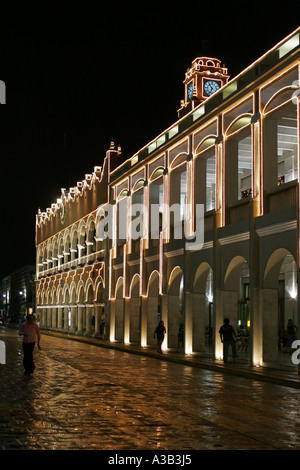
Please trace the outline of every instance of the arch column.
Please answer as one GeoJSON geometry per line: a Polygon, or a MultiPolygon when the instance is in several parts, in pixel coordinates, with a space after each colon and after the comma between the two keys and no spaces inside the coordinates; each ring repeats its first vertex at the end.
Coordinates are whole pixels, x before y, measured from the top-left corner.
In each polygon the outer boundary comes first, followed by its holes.
{"type": "Polygon", "coordinates": [[[123,293],[123,278],[118,283],[116,289],[116,297],[112,305],[113,308],[112,315],[114,315],[114,340],[119,341],[124,341],[124,311],[125,309],[123,293]]]}
{"type": "Polygon", "coordinates": [[[110,302],[110,313],[109,332],[109,339],[110,341],[114,341],[115,339],[115,310],[116,304],[115,306],[116,299],[111,299],[110,302]]]}
{"type": "MultiPolygon", "coordinates": [[[[142,296],[141,299],[141,334],[140,336],[141,346],[145,346],[148,344],[147,335],[147,325],[148,311],[147,311],[149,299],[142,296]]],[[[153,338],[153,333],[152,336],[153,338]]]]}
{"type": "Polygon", "coordinates": [[[193,323],[192,327],[193,331],[193,352],[205,352],[205,293],[193,293],[191,296],[193,316],[193,323]]]}
{"type": "Polygon", "coordinates": [[[219,330],[221,326],[223,323],[224,316],[223,311],[223,293],[221,290],[217,289],[214,292],[214,301],[215,307],[214,314],[215,312],[214,319],[214,357],[217,359],[221,359],[223,356],[223,347],[222,343],[220,339],[219,330]]]}
{"type": "Polygon", "coordinates": [[[191,354],[193,350],[193,306],[192,295],[191,293],[186,291],[185,293],[184,312],[184,348],[185,354],[191,354]]]}
{"type": "Polygon", "coordinates": [[[130,298],[125,298],[124,301],[124,343],[127,344],[130,342],[130,333],[131,311],[131,303],[132,299],[130,298]]]}
{"type": "Polygon", "coordinates": [[[187,304],[184,291],[186,284],[184,280],[182,269],[176,266],[173,270],[170,276],[168,286],[167,302],[168,314],[168,328],[167,332],[168,340],[168,347],[177,350],[185,347],[185,336],[186,318],[187,304]]]}
{"type": "MultiPolygon", "coordinates": [[[[216,331],[215,330],[211,322],[214,317],[211,316],[212,312],[209,306],[212,300],[216,301],[213,296],[213,272],[211,266],[206,262],[202,262],[198,267],[195,276],[193,287],[193,291],[191,295],[192,323],[192,349],[194,352],[201,353],[206,351],[206,325],[210,326],[209,335],[216,331]]],[[[207,338],[209,343],[212,339],[210,336],[207,338]]]]}
{"type": "MultiPolygon", "coordinates": [[[[131,288],[131,295],[130,299],[125,299],[125,314],[128,313],[129,315],[129,320],[128,324],[129,330],[129,342],[131,343],[140,344],[141,339],[140,328],[141,319],[140,318],[140,314],[141,306],[139,294],[139,281],[135,280],[137,281],[133,284],[131,288]]],[[[127,319],[128,322],[128,316],[127,319]]]]}
{"type": "Polygon", "coordinates": [[[95,319],[95,327],[94,336],[96,337],[100,337],[101,335],[100,327],[101,325],[102,320],[101,318],[102,308],[100,304],[96,304],[94,305],[95,319]]]}
{"type": "Polygon", "coordinates": [[[57,311],[58,313],[58,320],[57,327],[59,330],[63,330],[63,309],[62,307],[58,307],[57,311]]]}
{"type": "Polygon", "coordinates": [[[52,327],[52,308],[49,306],[47,306],[47,327],[50,328],[52,327]]]}
{"type": "Polygon", "coordinates": [[[159,276],[158,272],[153,272],[150,277],[148,283],[147,296],[141,296],[141,346],[153,346],[157,344],[157,340],[153,337],[155,329],[161,316],[161,297],[159,293],[159,276]]]}
{"type": "Polygon", "coordinates": [[[81,304],[78,304],[77,308],[78,320],[78,324],[77,335],[83,335],[83,322],[84,312],[85,306],[81,304]]]}
{"type": "Polygon", "coordinates": [[[262,297],[261,301],[263,324],[263,359],[265,362],[278,360],[278,344],[277,340],[278,334],[278,289],[262,289],[262,297]],[[276,312],[276,315],[273,313],[276,312]]]}
{"type": "Polygon", "coordinates": [[[91,336],[92,332],[91,325],[92,327],[92,323],[93,309],[94,311],[93,306],[92,304],[86,304],[85,307],[86,318],[84,319],[86,320],[85,325],[85,336],[91,336]]]}
{"type": "Polygon", "coordinates": [[[163,342],[162,348],[163,350],[167,350],[169,346],[168,335],[168,330],[169,326],[168,319],[168,297],[166,294],[162,294],[161,297],[161,320],[165,322],[164,323],[166,329],[166,333],[165,338],[163,342]]]}
{"type": "Polygon", "coordinates": [[[158,319],[159,314],[158,309],[158,295],[156,296],[150,296],[146,299],[142,298],[142,339],[142,343],[146,342],[144,343],[151,346],[156,345],[157,340],[153,337],[155,329],[158,323],[158,319]],[[144,319],[143,313],[146,309],[146,319],[144,319]]]}
{"type": "Polygon", "coordinates": [[[263,302],[262,298],[263,294],[260,288],[252,288],[252,303],[251,301],[252,308],[251,328],[252,334],[252,365],[261,365],[263,360],[263,319],[264,314],[263,309],[263,302]]]}
{"type": "Polygon", "coordinates": [[[47,310],[46,308],[42,308],[41,310],[40,319],[41,323],[41,327],[46,327],[47,325],[47,310]]]}
{"type": "Polygon", "coordinates": [[[174,349],[178,349],[178,344],[179,322],[179,306],[178,295],[172,295],[168,294],[168,329],[167,333],[168,337],[168,347],[174,349]]]}
{"type": "Polygon", "coordinates": [[[75,333],[76,331],[76,319],[77,309],[76,305],[71,305],[71,319],[70,332],[75,333]]]}
{"type": "Polygon", "coordinates": [[[58,325],[58,311],[57,307],[53,307],[52,310],[52,327],[53,329],[57,329],[58,325]]]}
{"type": "Polygon", "coordinates": [[[63,331],[68,331],[69,327],[68,316],[69,307],[68,305],[64,305],[63,312],[63,324],[64,326],[63,331]]]}

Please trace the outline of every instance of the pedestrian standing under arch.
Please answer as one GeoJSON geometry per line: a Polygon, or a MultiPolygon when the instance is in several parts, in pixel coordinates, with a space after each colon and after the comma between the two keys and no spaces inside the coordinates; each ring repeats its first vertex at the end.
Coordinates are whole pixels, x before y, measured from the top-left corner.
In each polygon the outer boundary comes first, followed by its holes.
{"type": "Polygon", "coordinates": [[[237,336],[233,327],[229,324],[230,320],[227,318],[224,319],[224,323],[222,326],[219,331],[220,337],[223,344],[223,359],[224,363],[226,363],[228,359],[228,354],[229,346],[231,346],[232,350],[232,357],[235,358],[239,356],[237,356],[236,347],[236,342],[237,336]]]}
{"type": "Polygon", "coordinates": [[[162,349],[161,349],[163,341],[164,341],[164,337],[166,333],[166,329],[163,321],[160,321],[158,325],[155,330],[154,335],[154,339],[156,334],[157,338],[158,346],[158,350],[157,350],[161,355],[162,353],[162,349]]]}

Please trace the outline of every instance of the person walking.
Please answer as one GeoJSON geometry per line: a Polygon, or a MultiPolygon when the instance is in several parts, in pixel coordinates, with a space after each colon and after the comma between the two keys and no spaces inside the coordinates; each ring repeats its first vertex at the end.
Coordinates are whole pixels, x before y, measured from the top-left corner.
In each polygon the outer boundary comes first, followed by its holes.
{"type": "Polygon", "coordinates": [[[41,349],[40,344],[40,330],[38,326],[35,322],[32,314],[27,314],[27,321],[22,324],[18,331],[18,335],[23,336],[22,349],[23,347],[23,363],[25,371],[24,374],[28,376],[34,372],[35,366],[33,356],[33,351],[35,346],[36,340],[39,351],[41,349]]]}
{"type": "Polygon", "coordinates": [[[223,357],[224,363],[226,363],[228,359],[228,355],[229,345],[231,345],[232,351],[232,357],[234,358],[238,357],[237,355],[236,348],[236,344],[235,339],[237,339],[237,336],[235,332],[233,327],[229,324],[230,320],[227,318],[224,319],[224,323],[222,326],[219,331],[220,337],[223,344],[223,357]]]}
{"type": "Polygon", "coordinates": [[[287,341],[285,346],[291,351],[292,345],[292,344],[296,338],[296,334],[298,330],[298,327],[294,324],[292,319],[289,319],[287,325],[287,341]]]}
{"type": "Polygon", "coordinates": [[[157,335],[158,349],[157,351],[161,354],[162,354],[162,349],[161,349],[163,341],[164,341],[164,337],[166,333],[166,329],[163,321],[160,321],[154,332],[154,339],[157,335]]]}

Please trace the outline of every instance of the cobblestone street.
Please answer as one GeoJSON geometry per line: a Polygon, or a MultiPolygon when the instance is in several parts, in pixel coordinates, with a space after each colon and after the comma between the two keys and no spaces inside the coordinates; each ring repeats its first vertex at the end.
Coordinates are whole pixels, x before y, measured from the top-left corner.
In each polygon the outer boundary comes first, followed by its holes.
{"type": "Polygon", "coordinates": [[[299,390],[291,388],[188,366],[59,338],[43,335],[41,341],[42,351],[34,350],[36,370],[31,378],[24,377],[22,361],[22,343],[15,330],[0,327],[0,339],[6,344],[6,362],[0,374],[1,399],[0,408],[0,445],[2,450],[164,450],[233,450],[242,449],[255,450],[300,449],[300,435],[299,390]]]}

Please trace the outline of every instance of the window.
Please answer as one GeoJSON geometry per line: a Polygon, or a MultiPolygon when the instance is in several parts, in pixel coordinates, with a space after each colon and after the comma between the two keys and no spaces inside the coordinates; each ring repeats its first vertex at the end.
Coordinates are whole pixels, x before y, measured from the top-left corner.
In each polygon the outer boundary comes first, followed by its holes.
{"type": "Polygon", "coordinates": [[[132,203],[131,226],[131,234],[132,248],[132,252],[136,252],[139,251],[140,245],[140,241],[143,237],[144,233],[144,215],[145,217],[143,205],[144,201],[144,193],[143,189],[144,185],[144,181],[142,181],[142,188],[138,183],[136,187],[141,187],[133,193],[132,198],[132,203]]]}
{"type": "Polygon", "coordinates": [[[204,204],[205,212],[210,211],[215,209],[215,199],[216,177],[216,165],[215,150],[214,145],[197,156],[195,160],[194,195],[195,193],[195,204],[204,204]]]}
{"type": "Polygon", "coordinates": [[[187,207],[186,208],[187,198],[187,177],[186,164],[182,164],[170,173],[170,239],[183,239],[184,222],[186,217],[186,213],[187,207]]]}
{"type": "Polygon", "coordinates": [[[264,131],[263,135],[264,163],[264,186],[266,191],[272,191],[275,187],[298,179],[298,170],[297,155],[298,151],[297,124],[297,110],[295,105],[290,102],[268,113],[263,124],[264,131]]]}
{"type": "Polygon", "coordinates": [[[225,180],[226,206],[229,208],[235,206],[240,200],[250,198],[252,195],[252,146],[251,127],[248,125],[228,138],[226,144],[225,167],[225,180]]]}
{"type": "Polygon", "coordinates": [[[297,122],[296,118],[290,117],[281,117],[277,123],[277,171],[278,185],[292,181],[297,179],[298,168],[297,159],[297,122]]]}
{"type": "Polygon", "coordinates": [[[238,141],[238,200],[246,198],[251,197],[252,193],[252,180],[251,182],[252,174],[252,153],[251,136],[247,134],[247,136],[238,141]]]}
{"type": "Polygon", "coordinates": [[[149,206],[150,214],[149,241],[149,247],[158,246],[159,242],[159,234],[163,228],[163,206],[164,202],[163,183],[163,177],[160,177],[150,184],[149,191],[149,206]]]}
{"type": "MultiPolygon", "coordinates": [[[[215,208],[215,196],[216,174],[216,161],[214,151],[213,154],[206,159],[206,195],[205,210],[207,211],[214,210],[215,208]]],[[[212,153],[211,151],[210,154],[212,153]]]]}
{"type": "MultiPolygon", "coordinates": [[[[117,256],[122,256],[123,254],[123,247],[127,240],[127,196],[124,197],[118,201],[117,208],[117,256]]],[[[127,195],[127,190],[126,193],[127,195]]]]}

